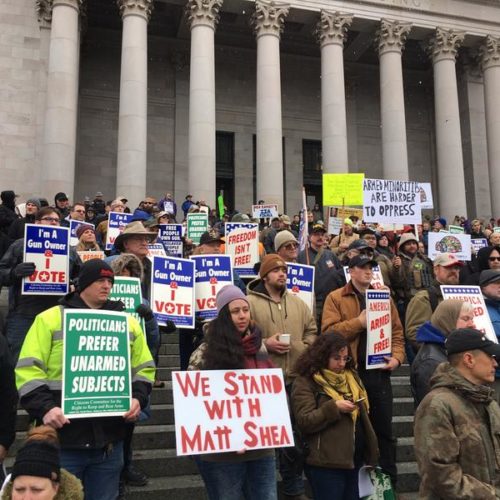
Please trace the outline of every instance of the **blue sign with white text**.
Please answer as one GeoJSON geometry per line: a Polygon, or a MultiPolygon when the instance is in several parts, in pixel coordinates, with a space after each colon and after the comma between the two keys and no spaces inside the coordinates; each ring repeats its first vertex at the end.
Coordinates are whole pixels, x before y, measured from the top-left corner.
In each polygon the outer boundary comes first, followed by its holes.
{"type": "Polygon", "coordinates": [[[163,245],[167,254],[173,256],[181,258],[183,255],[182,228],[182,224],[161,224],[158,234],[158,239],[163,245]]]}

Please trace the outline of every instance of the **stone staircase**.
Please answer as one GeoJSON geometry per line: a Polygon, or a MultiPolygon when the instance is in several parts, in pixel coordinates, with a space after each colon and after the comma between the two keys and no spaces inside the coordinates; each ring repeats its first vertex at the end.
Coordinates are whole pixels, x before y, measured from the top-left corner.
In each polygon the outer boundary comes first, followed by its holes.
{"type": "MultiPolygon", "coordinates": [[[[134,434],[134,464],[149,475],[148,485],[143,487],[128,487],[126,500],[155,500],[173,497],[177,500],[207,500],[202,480],[198,474],[194,461],[186,457],[177,457],[175,451],[174,417],[171,382],[171,372],[178,368],[178,339],[177,334],[162,335],[162,344],[160,354],[159,370],[160,379],[166,381],[166,387],[152,390],[152,417],[147,421],[138,425],[134,434]]],[[[397,456],[399,475],[398,489],[401,494],[399,500],[409,500],[417,497],[412,493],[418,491],[419,480],[413,447],[413,417],[414,411],[409,382],[409,366],[403,366],[393,375],[394,411],[394,418],[393,422],[394,432],[398,439],[397,456]]],[[[14,452],[23,441],[28,421],[27,414],[19,409],[17,440],[13,448],[14,452]]],[[[12,464],[12,459],[8,459],[7,465],[12,464]]]]}

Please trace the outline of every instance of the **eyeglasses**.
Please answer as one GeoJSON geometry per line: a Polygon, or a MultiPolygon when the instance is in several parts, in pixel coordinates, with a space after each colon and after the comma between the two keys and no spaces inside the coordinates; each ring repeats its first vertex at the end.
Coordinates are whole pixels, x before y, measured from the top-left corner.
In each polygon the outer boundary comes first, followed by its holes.
{"type": "Polygon", "coordinates": [[[60,221],[60,219],[59,218],[51,217],[44,217],[39,220],[50,222],[55,222],[59,223],[60,221]]]}
{"type": "Polygon", "coordinates": [[[343,357],[338,355],[331,355],[330,358],[338,362],[342,361],[346,363],[349,363],[352,359],[352,357],[351,356],[347,356],[343,357]]]}
{"type": "Polygon", "coordinates": [[[72,210],[75,212],[81,213],[85,213],[85,210],[83,209],[79,209],[81,210],[72,210]]]}
{"type": "Polygon", "coordinates": [[[488,260],[491,261],[500,261],[500,257],[489,257],[488,260]]]}
{"type": "Polygon", "coordinates": [[[298,244],[294,243],[289,243],[285,245],[284,244],[284,248],[287,250],[290,250],[298,248],[298,244]]]}
{"type": "Polygon", "coordinates": [[[373,250],[361,250],[360,253],[360,255],[368,255],[373,256],[373,250]]]}

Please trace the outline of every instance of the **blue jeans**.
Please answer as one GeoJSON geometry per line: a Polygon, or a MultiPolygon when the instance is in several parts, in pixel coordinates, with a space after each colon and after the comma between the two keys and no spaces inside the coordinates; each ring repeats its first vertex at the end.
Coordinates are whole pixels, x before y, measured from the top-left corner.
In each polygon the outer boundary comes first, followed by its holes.
{"type": "Polygon", "coordinates": [[[9,313],[6,319],[6,324],[5,328],[6,336],[12,356],[14,363],[17,363],[21,349],[27,334],[34,320],[34,317],[25,315],[15,312],[9,312],[9,313]]]}
{"type": "Polygon", "coordinates": [[[116,500],[118,493],[120,476],[123,466],[123,442],[114,443],[112,450],[107,451],[103,449],[93,450],[61,450],[61,466],[71,473],[78,477],[83,483],[85,500],[116,500]]]}
{"type": "Polygon", "coordinates": [[[274,455],[254,460],[239,462],[212,462],[206,461],[199,457],[195,459],[205,484],[209,500],[240,500],[242,496],[246,500],[277,500],[276,465],[274,455]]]}
{"type": "Polygon", "coordinates": [[[359,468],[349,469],[334,469],[305,465],[305,472],[311,486],[314,500],[359,500],[358,481],[359,468]]]}

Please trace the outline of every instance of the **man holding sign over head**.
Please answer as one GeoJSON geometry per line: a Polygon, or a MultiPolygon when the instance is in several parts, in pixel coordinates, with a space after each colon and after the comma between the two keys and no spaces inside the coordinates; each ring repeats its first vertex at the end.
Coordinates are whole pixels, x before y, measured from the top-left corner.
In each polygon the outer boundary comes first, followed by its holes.
{"type": "MultiPolygon", "coordinates": [[[[371,409],[370,418],[379,442],[380,454],[380,464],[384,471],[391,476],[391,480],[395,483],[397,475],[395,459],[396,444],[392,434],[392,408],[393,402],[390,375],[405,360],[403,330],[395,304],[392,300],[378,302],[381,306],[375,312],[383,311],[387,313],[368,323],[366,292],[371,289],[371,282],[373,278],[373,268],[378,263],[368,257],[360,255],[351,259],[349,263],[351,280],[343,287],[329,294],[324,305],[321,329],[322,334],[335,332],[339,333],[349,340],[352,353],[361,379],[366,388],[371,409]],[[376,353],[376,339],[373,339],[373,332],[377,332],[381,341],[383,325],[391,332],[390,343],[392,352],[385,356],[385,366],[373,369],[366,365],[367,351],[372,345],[376,353]]],[[[386,343],[381,342],[383,348],[386,343]]]]}
{"type": "MultiPolygon", "coordinates": [[[[26,337],[16,369],[16,378],[21,404],[31,418],[39,424],[49,425],[58,430],[61,447],[61,465],[82,480],[86,500],[116,500],[119,478],[123,463],[123,441],[126,421],[136,421],[142,408],[146,406],[154,377],[154,364],[143,333],[136,319],[123,313],[123,302],[107,300],[114,281],[114,274],[109,265],[98,259],[87,261],[82,267],[78,277],[77,291],[66,295],[59,306],[52,307],[37,316],[26,337]],[[118,375],[121,366],[128,365],[130,371],[123,378],[131,381],[131,398],[121,416],[101,416],[107,412],[102,408],[93,416],[82,418],[74,416],[69,419],[63,412],[62,388],[67,391],[65,374],[72,377],[76,374],[63,368],[63,353],[69,344],[75,344],[74,337],[80,335],[75,352],[66,353],[66,358],[80,358],[79,367],[84,361],[88,365],[86,370],[81,370],[80,380],[73,380],[71,387],[77,387],[74,399],[89,399],[98,392],[114,392],[118,401],[127,384],[118,375]],[[82,326],[76,330],[67,329],[65,334],[74,336],[64,339],[64,310],[82,313],[82,326]],[[122,316],[128,331],[129,359],[119,356],[118,345],[120,341],[116,334],[121,332],[122,316]],[[107,319],[110,313],[116,315],[117,321],[107,319]],[[96,335],[95,330],[105,332],[96,335]],[[83,318],[92,314],[92,318],[83,318]]],[[[90,414],[93,408],[88,404],[84,413],[90,414]]]]}

